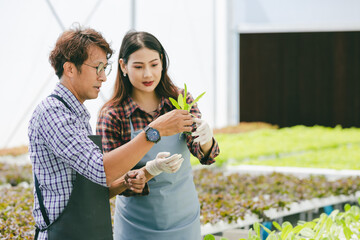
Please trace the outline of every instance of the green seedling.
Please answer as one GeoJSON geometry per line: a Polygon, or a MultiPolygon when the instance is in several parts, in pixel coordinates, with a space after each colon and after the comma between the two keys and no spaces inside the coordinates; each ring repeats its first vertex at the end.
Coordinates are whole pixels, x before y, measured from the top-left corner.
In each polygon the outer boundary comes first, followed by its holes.
{"type": "MultiPolygon", "coordinates": [[[[207,92],[204,92],[197,97],[194,101],[189,104],[188,104],[186,100],[187,98],[187,87],[185,83],[184,85],[184,96],[181,94],[178,95],[178,97],[177,101],[173,98],[169,97],[169,99],[175,108],[179,109],[186,110],[189,112],[194,104],[199,101],[199,99],[207,92]]],[[[194,117],[192,114],[191,115],[194,117]]]]}
{"type": "MultiPolygon", "coordinates": [[[[178,96],[177,102],[174,98],[169,97],[169,99],[175,108],[178,109],[187,110],[191,115],[191,116],[195,118],[195,116],[194,115],[190,113],[190,111],[192,107],[206,92],[204,92],[197,97],[194,101],[189,104],[188,104],[186,100],[187,98],[187,87],[185,83],[184,86],[184,96],[180,93],[178,96]]],[[[191,134],[191,132],[183,132],[186,134],[191,134]]],[[[181,135],[180,136],[181,138],[181,135]]]]}

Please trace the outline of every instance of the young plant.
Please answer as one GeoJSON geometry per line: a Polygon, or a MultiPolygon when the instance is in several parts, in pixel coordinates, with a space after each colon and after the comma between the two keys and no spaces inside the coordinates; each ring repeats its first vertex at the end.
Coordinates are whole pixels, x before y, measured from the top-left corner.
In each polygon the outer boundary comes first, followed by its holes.
{"type": "MultiPolygon", "coordinates": [[[[186,100],[187,98],[187,87],[185,83],[184,86],[184,96],[180,93],[178,96],[177,102],[174,98],[169,97],[169,99],[175,108],[185,110],[187,110],[189,113],[192,107],[206,92],[204,92],[197,97],[194,101],[189,104],[188,104],[186,100]]],[[[194,117],[192,114],[191,115],[194,117]]]]}
{"type": "MultiPolygon", "coordinates": [[[[204,92],[197,97],[194,101],[189,104],[187,102],[187,87],[185,83],[184,86],[184,96],[180,93],[178,96],[177,102],[174,98],[169,97],[169,99],[175,108],[179,109],[186,110],[189,112],[191,116],[195,118],[195,117],[192,113],[191,115],[190,111],[192,107],[206,92],[204,92]]],[[[191,134],[191,132],[183,132],[187,135],[191,134]]],[[[181,137],[182,133],[180,136],[181,137]]]]}

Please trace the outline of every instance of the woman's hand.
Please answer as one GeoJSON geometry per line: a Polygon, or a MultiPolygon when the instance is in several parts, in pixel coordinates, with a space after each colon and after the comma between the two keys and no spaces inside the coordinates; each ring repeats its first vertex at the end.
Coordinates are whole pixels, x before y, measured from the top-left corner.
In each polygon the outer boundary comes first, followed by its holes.
{"type": "Polygon", "coordinates": [[[150,174],[154,176],[158,175],[162,172],[173,173],[179,170],[184,159],[183,159],[181,154],[173,154],[171,157],[169,152],[162,152],[158,153],[155,159],[146,163],[146,167],[145,168],[150,174]]]}
{"type": "Polygon", "coordinates": [[[194,140],[194,142],[200,143],[201,147],[202,146],[209,143],[211,141],[212,143],[213,136],[213,132],[209,125],[205,120],[197,118],[194,118],[194,122],[195,122],[197,127],[195,133],[194,131],[191,135],[194,137],[196,137],[194,140]]]}
{"type": "Polygon", "coordinates": [[[187,110],[173,110],[163,115],[162,115],[149,124],[149,126],[154,128],[158,130],[160,134],[160,136],[170,136],[178,133],[185,132],[191,132],[192,128],[193,120],[191,116],[187,110]]]}

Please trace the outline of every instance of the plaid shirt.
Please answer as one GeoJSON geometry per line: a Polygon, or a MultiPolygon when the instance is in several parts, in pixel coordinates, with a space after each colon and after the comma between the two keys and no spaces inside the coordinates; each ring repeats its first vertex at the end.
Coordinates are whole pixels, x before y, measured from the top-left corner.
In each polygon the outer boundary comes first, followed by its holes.
{"type": "MultiPolygon", "coordinates": [[[[174,109],[169,99],[162,97],[159,105],[155,113],[154,117],[142,110],[138,104],[129,96],[120,106],[105,106],[101,111],[97,123],[97,128],[96,130],[97,134],[102,135],[103,150],[106,152],[110,151],[130,141],[131,139],[131,131],[129,118],[131,115],[131,120],[135,131],[143,129],[151,122],[159,116],[164,114],[174,109]]],[[[210,152],[207,157],[202,153],[199,143],[194,143],[192,135],[187,135],[187,145],[191,153],[200,160],[201,164],[209,165],[215,162],[214,158],[219,154],[219,150],[218,143],[215,141],[210,152]]],[[[201,115],[196,103],[195,103],[190,111],[195,117],[200,117],[201,115]]],[[[190,103],[194,101],[193,97],[188,92],[187,99],[187,103],[190,103]]],[[[184,93],[184,90],[180,89],[179,92],[184,93]]]]}
{"type": "MultiPolygon", "coordinates": [[[[93,134],[89,123],[90,115],[85,106],[79,102],[73,94],[65,87],[62,84],[58,83],[53,93],[63,98],[66,103],[70,106],[71,111],[60,101],[52,97],[48,97],[37,106],[31,118],[28,130],[29,142],[29,152],[32,163],[33,172],[37,176],[50,222],[54,221],[64,209],[70,197],[77,172],[92,181],[106,187],[106,178],[103,163],[103,156],[100,150],[87,136],[93,134]]],[[[34,191],[34,205],[33,214],[36,223],[39,228],[45,228],[46,224],[41,213],[36,193],[34,191]]],[[[39,233],[39,239],[47,239],[47,234],[46,231],[39,233]]]]}

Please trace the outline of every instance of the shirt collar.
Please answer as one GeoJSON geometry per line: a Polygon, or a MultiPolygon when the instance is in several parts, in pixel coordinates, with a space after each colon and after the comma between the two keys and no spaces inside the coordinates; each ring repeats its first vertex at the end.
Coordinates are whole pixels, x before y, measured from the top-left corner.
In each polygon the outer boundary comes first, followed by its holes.
{"type": "MultiPolygon", "coordinates": [[[[125,113],[125,117],[128,118],[130,117],[135,110],[139,108],[140,109],[139,105],[129,96],[128,96],[123,103],[123,108],[125,113]]],[[[159,110],[160,110],[166,105],[168,105],[171,109],[172,107],[172,105],[169,99],[164,97],[161,97],[160,102],[160,109],[156,109],[159,110]]]]}
{"type": "Polygon", "coordinates": [[[123,103],[123,108],[125,113],[125,117],[128,118],[130,117],[135,110],[139,108],[139,105],[129,96],[128,96],[123,103]]]}
{"type": "Polygon", "coordinates": [[[80,103],[79,101],[70,90],[63,85],[59,82],[58,82],[53,93],[57,95],[58,95],[64,99],[64,101],[68,103],[72,111],[77,115],[85,120],[89,120],[90,118],[90,114],[85,105],[80,103]]]}

